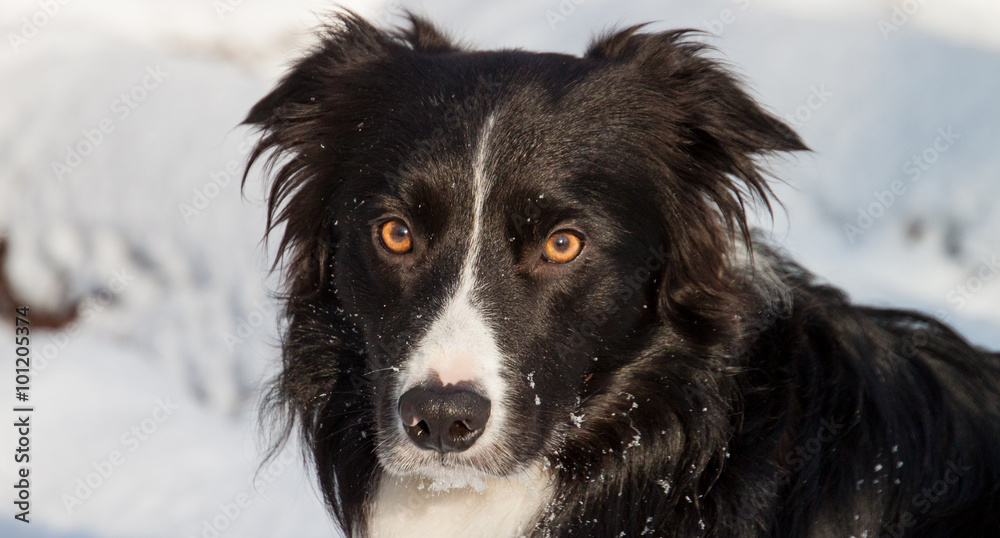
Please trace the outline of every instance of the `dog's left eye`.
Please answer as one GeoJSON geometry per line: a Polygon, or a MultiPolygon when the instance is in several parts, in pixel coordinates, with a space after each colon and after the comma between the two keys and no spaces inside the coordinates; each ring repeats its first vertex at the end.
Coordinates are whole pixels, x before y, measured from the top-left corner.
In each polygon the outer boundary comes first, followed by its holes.
{"type": "Polygon", "coordinates": [[[395,254],[405,254],[411,251],[413,247],[411,233],[408,227],[402,220],[396,219],[392,219],[382,224],[379,231],[379,236],[384,247],[391,252],[395,254]]]}
{"type": "Polygon", "coordinates": [[[547,261],[555,263],[567,263],[575,259],[579,254],[583,247],[583,241],[581,237],[574,232],[565,230],[552,234],[547,240],[543,252],[543,256],[547,261]]]}

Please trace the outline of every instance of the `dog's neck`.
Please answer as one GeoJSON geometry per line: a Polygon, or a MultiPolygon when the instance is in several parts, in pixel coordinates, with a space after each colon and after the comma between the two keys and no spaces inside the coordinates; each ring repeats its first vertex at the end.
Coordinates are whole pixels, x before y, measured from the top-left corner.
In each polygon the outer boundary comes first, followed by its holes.
{"type": "Polygon", "coordinates": [[[473,538],[503,538],[524,536],[530,532],[552,497],[553,483],[551,471],[536,465],[513,477],[481,479],[472,484],[455,487],[446,487],[429,478],[382,476],[368,526],[370,538],[412,538],[458,536],[473,538]]]}

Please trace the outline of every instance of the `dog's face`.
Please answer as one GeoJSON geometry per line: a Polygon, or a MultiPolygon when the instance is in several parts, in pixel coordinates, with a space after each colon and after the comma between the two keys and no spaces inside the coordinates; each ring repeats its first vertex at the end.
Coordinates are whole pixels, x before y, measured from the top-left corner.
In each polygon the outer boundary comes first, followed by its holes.
{"type": "Polygon", "coordinates": [[[285,352],[286,400],[311,429],[347,410],[330,408],[338,376],[361,373],[371,382],[359,388],[379,463],[389,472],[457,480],[514,473],[556,452],[588,417],[587,402],[616,391],[616,377],[643,358],[643,349],[666,338],[687,349],[730,345],[740,329],[732,320],[746,304],[735,288],[731,254],[736,233],[744,228],[743,199],[767,192],[753,158],[771,151],[801,149],[801,142],[779,122],[758,108],[731,78],[678,33],[645,35],[634,29],[599,40],[584,57],[514,51],[465,52],[419,20],[404,37],[387,34],[345,15],[247,119],[266,132],[254,159],[270,149],[288,157],[272,185],[271,210],[286,227],[282,247],[288,260],[290,330],[285,352]],[[323,347],[336,340],[338,354],[323,347]]]}

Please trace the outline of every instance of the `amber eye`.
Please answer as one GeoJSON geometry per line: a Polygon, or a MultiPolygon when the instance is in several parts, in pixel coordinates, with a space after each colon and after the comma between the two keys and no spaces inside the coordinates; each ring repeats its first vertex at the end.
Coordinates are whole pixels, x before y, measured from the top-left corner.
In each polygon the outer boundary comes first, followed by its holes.
{"type": "Polygon", "coordinates": [[[383,245],[391,252],[395,254],[406,254],[412,250],[412,239],[410,231],[407,225],[402,221],[398,219],[393,219],[382,224],[379,233],[383,245]]]}
{"type": "Polygon", "coordinates": [[[554,263],[566,263],[575,259],[581,251],[583,246],[583,241],[579,236],[570,231],[560,231],[551,235],[546,242],[543,254],[545,259],[554,263]]]}

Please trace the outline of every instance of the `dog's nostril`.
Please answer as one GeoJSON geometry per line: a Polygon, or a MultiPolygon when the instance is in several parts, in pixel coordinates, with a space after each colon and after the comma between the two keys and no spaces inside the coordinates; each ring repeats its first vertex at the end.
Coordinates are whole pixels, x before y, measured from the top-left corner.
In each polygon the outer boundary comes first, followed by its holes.
{"type": "Polygon", "coordinates": [[[415,425],[416,429],[415,433],[419,435],[425,436],[430,434],[430,429],[425,421],[420,421],[415,425]]]}
{"type": "Polygon", "coordinates": [[[409,390],[401,396],[399,403],[400,416],[407,434],[417,446],[443,453],[463,451],[472,446],[484,430],[490,415],[490,401],[471,390],[449,386],[421,386],[409,390]]]}
{"type": "Polygon", "coordinates": [[[454,439],[462,439],[472,433],[472,430],[466,421],[455,421],[451,426],[449,430],[449,435],[454,439]]]}

